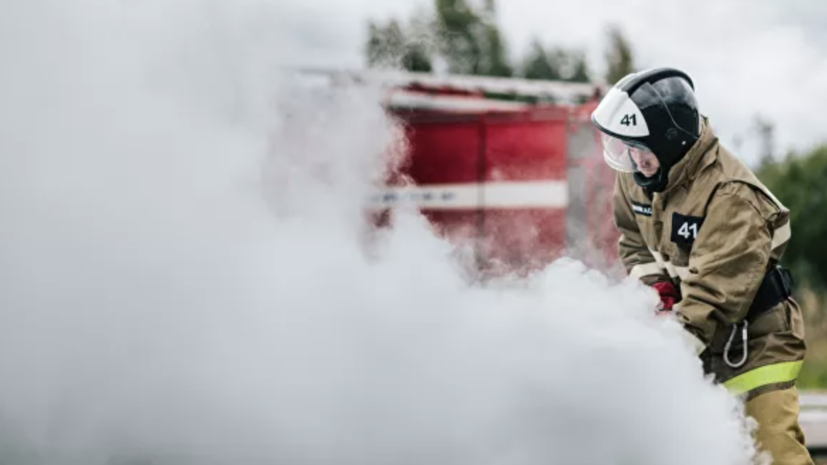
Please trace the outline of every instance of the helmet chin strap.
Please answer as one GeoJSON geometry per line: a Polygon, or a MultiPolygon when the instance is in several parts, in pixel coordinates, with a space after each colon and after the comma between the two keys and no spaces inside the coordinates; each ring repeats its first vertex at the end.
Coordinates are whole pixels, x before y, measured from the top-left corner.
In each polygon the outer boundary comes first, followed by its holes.
{"type": "Polygon", "coordinates": [[[644,176],[640,171],[636,171],[633,176],[636,183],[650,193],[663,191],[667,187],[668,177],[667,172],[662,165],[653,176],[649,177],[644,176]]]}
{"type": "Polygon", "coordinates": [[[637,164],[629,151],[627,151],[627,155],[631,163],[635,170],[633,176],[636,183],[650,193],[655,192],[660,192],[666,188],[668,179],[662,165],[658,169],[656,173],[651,177],[646,177],[638,168],[637,164]]]}

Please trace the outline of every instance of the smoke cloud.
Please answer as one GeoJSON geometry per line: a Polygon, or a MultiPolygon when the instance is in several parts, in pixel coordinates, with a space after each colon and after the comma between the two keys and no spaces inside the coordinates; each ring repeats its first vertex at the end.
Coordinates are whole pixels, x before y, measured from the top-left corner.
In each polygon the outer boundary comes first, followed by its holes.
{"type": "Polygon", "coordinates": [[[387,166],[383,153],[405,154],[400,129],[382,112],[379,88],[324,90],[280,69],[289,17],[277,0],[146,0],[139,2],[88,0],[30,0],[0,5],[0,287],[0,462],[14,464],[196,463],[201,464],[499,464],[738,465],[752,463],[753,450],[734,399],[704,379],[697,358],[681,345],[679,325],[650,315],[656,297],[631,281],[615,285],[574,261],[563,259],[522,283],[504,281],[484,288],[468,284],[453,246],[435,237],[424,218],[401,210],[392,229],[368,236],[361,207],[387,166]]]}

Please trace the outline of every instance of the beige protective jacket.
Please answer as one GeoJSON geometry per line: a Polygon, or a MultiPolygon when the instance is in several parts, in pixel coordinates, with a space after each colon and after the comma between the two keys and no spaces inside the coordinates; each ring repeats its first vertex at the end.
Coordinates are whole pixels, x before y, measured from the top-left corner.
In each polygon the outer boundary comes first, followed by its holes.
{"type": "Polygon", "coordinates": [[[671,280],[682,296],[675,308],[678,317],[688,330],[708,346],[701,356],[706,370],[733,392],[755,394],[789,386],[796,379],[805,351],[803,323],[799,306],[790,298],[747,323],[747,359],[742,365],[744,320],[765,274],[781,257],[791,236],[788,211],[766,188],[749,169],[722,146],[704,118],[701,138],[670,172],[668,185],[664,192],[649,195],[635,183],[631,174],[618,173],[613,202],[615,222],[620,232],[619,255],[629,274],[650,285],[661,280],[671,280]],[[723,356],[730,338],[728,361],[723,356]]]}

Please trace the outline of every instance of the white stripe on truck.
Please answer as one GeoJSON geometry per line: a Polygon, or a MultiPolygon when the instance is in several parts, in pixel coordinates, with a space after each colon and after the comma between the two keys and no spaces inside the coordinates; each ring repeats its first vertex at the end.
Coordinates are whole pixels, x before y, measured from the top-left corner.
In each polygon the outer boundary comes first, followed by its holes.
{"type": "Polygon", "coordinates": [[[397,188],[387,188],[373,195],[370,200],[372,206],[378,208],[410,203],[422,209],[437,210],[449,210],[487,208],[565,208],[568,204],[568,186],[566,181],[555,180],[551,181],[524,181],[426,185],[397,188]]]}

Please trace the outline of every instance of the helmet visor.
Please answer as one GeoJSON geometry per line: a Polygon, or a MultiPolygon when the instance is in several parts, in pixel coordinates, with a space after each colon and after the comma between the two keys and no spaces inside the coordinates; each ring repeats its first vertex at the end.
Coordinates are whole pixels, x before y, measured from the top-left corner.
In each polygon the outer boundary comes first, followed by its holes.
{"type": "Polygon", "coordinates": [[[647,177],[653,175],[659,167],[659,162],[656,156],[644,145],[638,142],[622,140],[604,133],[601,136],[604,158],[609,166],[618,171],[630,173],[642,172],[647,177]]]}

